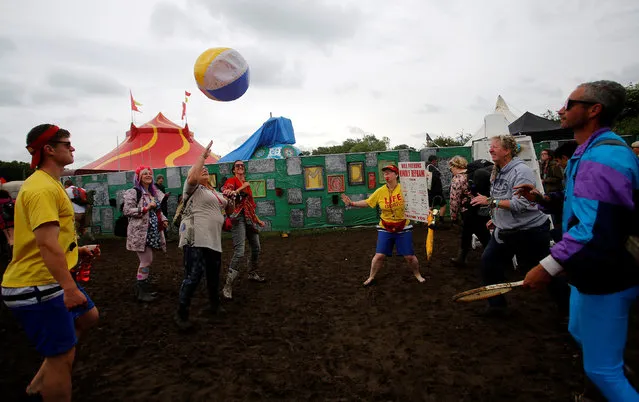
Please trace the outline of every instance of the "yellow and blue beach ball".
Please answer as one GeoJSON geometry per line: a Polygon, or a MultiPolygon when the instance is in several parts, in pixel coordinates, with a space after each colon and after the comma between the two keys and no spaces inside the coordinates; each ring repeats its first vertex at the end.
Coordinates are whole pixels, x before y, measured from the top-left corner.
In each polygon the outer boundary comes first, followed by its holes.
{"type": "Polygon", "coordinates": [[[232,101],[238,99],[247,91],[250,80],[249,65],[239,52],[230,48],[220,47],[208,49],[197,58],[194,68],[194,76],[199,89],[209,98],[218,101],[232,101]]]}

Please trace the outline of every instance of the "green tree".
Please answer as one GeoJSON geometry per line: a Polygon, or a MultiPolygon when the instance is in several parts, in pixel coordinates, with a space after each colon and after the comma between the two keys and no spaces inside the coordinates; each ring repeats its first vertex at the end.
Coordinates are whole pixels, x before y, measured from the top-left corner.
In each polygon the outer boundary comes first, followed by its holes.
{"type": "Polygon", "coordinates": [[[29,163],[22,162],[13,160],[15,161],[8,162],[10,161],[0,161],[0,177],[4,178],[7,181],[24,180],[33,173],[29,163]]]}
{"type": "Polygon", "coordinates": [[[455,136],[446,136],[442,135],[435,138],[428,142],[423,146],[428,147],[435,147],[433,146],[442,147],[449,147],[462,146],[473,136],[469,133],[464,133],[462,129],[461,131],[457,132],[455,136]]]}
{"type": "Polygon", "coordinates": [[[541,117],[545,118],[549,120],[559,122],[560,120],[559,116],[556,112],[549,109],[547,109],[547,111],[541,114],[541,117]]]}
{"type": "Polygon", "coordinates": [[[412,151],[416,151],[416,149],[406,144],[401,144],[392,148],[392,150],[402,150],[407,149],[412,151]]]}
{"type": "Polygon", "coordinates": [[[613,129],[617,133],[620,135],[639,135],[639,84],[631,84],[626,87],[627,94],[626,103],[624,109],[621,113],[613,129]]]}
{"type": "Polygon", "coordinates": [[[360,139],[347,139],[340,145],[325,147],[319,147],[312,151],[312,155],[338,154],[342,153],[369,152],[376,151],[384,151],[389,149],[390,140],[387,136],[379,140],[374,134],[368,134],[360,139]]]}

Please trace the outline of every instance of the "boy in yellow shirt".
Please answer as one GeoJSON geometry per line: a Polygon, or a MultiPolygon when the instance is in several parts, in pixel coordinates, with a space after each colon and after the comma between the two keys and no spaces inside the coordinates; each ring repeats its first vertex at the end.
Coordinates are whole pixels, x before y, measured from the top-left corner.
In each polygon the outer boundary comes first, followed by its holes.
{"type": "Polygon", "coordinates": [[[44,362],[26,390],[31,395],[40,394],[44,401],[71,401],[71,373],[78,336],[98,321],[98,310],[83,289],[75,283],[70,271],[77,263],[79,254],[92,254],[88,247],[77,247],[74,223],[74,212],[70,200],[60,182],[60,177],[65,166],[73,163],[73,151],[69,132],[54,125],[43,124],[33,128],[27,135],[27,149],[32,156],[31,168],[39,168],[23,183],[15,204],[15,237],[12,261],[7,268],[2,281],[2,300],[21,323],[30,340],[44,358],[44,362]]]}

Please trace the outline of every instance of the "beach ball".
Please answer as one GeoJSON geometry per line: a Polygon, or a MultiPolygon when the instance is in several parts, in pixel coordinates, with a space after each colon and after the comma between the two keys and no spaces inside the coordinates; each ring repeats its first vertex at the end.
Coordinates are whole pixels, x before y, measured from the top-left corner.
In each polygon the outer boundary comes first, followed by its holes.
{"type": "Polygon", "coordinates": [[[249,68],[247,63],[240,53],[233,49],[222,47],[208,49],[197,58],[194,67],[194,75],[198,87],[208,98],[219,101],[232,101],[237,99],[245,93],[249,86],[250,76],[249,68]]]}

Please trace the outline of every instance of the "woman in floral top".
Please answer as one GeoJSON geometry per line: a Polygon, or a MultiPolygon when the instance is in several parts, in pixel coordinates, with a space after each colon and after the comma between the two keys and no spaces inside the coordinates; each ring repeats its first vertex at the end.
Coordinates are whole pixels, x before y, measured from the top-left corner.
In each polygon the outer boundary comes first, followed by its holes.
{"type": "Polygon", "coordinates": [[[472,239],[472,235],[475,234],[483,245],[487,245],[490,238],[490,233],[485,225],[489,218],[478,214],[478,208],[470,205],[470,201],[473,196],[470,190],[468,180],[467,169],[468,163],[466,159],[460,156],[455,156],[449,162],[450,169],[453,174],[450,190],[450,212],[452,221],[454,222],[461,218],[462,224],[461,245],[459,255],[455,258],[451,258],[451,262],[457,266],[464,266],[467,255],[471,247],[472,239]]]}

